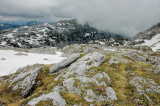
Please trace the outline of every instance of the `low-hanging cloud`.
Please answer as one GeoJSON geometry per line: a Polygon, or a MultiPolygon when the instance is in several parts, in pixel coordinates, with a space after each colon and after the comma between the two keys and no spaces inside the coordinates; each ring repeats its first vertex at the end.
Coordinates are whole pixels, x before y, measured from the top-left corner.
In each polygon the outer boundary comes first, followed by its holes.
{"type": "Polygon", "coordinates": [[[50,20],[56,21],[64,19],[68,19],[77,18],[81,24],[87,22],[92,24],[92,25],[100,30],[118,34],[122,34],[128,36],[132,36],[139,32],[144,30],[157,23],[160,22],[160,0],[1,0],[0,3],[0,20],[24,20],[28,19],[33,20],[50,20]]]}

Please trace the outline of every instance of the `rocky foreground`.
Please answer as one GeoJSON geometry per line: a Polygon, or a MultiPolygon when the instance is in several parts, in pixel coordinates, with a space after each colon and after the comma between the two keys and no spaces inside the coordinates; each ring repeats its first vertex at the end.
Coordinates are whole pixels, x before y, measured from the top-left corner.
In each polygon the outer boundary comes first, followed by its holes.
{"type": "Polygon", "coordinates": [[[16,73],[6,76],[2,76],[0,79],[0,105],[19,106],[51,106],[55,105],[59,106],[74,105],[87,106],[114,105],[134,106],[140,105],[144,106],[149,105],[157,106],[160,105],[160,52],[153,52],[149,47],[145,46],[133,46],[121,47],[113,48],[102,45],[84,44],[79,45],[77,44],[73,44],[65,47],[61,49],[67,59],[61,62],[56,64],[46,65],[36,64],[31,66],[27,66],[19,69],[16,73]]]}

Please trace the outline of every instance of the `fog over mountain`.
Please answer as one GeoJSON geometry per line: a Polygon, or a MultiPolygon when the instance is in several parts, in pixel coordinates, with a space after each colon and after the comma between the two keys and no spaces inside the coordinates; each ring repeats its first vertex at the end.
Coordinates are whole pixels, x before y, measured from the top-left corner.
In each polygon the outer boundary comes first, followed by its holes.
{"type": "Polygon", "coordinates": [[[1,0],[0,3],[0,20],[7,21],[28,20],[38,20],[38,21],[42,20],[57,21],[65,19],[78,19],[80,23],[90,22],[94,27],[104,31],[108,31],[112,33],[116,33],[121,34],[128,36],[134,36],[135,34],[148,28],[154,24],[158,23],[160,18],[160,1],[158,0],[120,0],[122,1],[116,0],[22,0],[1,0]]]}

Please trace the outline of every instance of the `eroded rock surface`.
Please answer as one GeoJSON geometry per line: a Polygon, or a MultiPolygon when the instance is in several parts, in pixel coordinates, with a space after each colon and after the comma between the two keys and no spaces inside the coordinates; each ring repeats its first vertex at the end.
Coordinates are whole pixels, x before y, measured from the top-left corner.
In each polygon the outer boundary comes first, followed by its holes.
{"type": "Polygon", "coordinates": [[[152,93],[150,92],[154,93],[152,92],[159,93],[160,93],[160,86],[159,85],[155,83],[153,79],[145,78],[138,76],[133,78],[132,78],[130,82],[131,85],[135,86],[138,92],[141,92],[146,93],[144,92],[150,93],[148,92],[152,93]]]}
{"type": "Polygon", "coordinates": [[[52,93],[42,95],[37,98],[35,98],[28,102],[27,105],[31,106],[35,106],[38,102],[42,101],[51,100],[53,105],[61,106],[65,106],[66,104],[66,102],[61,96],[58,92],[54,91],[55,92],[50,92],[52,93]]]}
{"type": "Polygon", "coordinates": [[[77,54],[73,54],[70,56],[65,60],[57,64],[52,66],[50,69],[50,73],[53,73],[58,71],[63,68],[64,68],[72,63],[76,60],[77,60],[80,55],[79,53],[75,53],[77,54]]]}
{"type": "Polygon", "coordinates": [[[10,87],[12,87],[12,90],[22,89],[21,93],[23,97],[27,97],[28,95],[31,91],[35,85],[36,83],[36,78],[38,74],[41,69],[41,67],[26,67],[19,69],[20,75],[19,73],[16,77],[16,74],[9,86],[10,87]]]}

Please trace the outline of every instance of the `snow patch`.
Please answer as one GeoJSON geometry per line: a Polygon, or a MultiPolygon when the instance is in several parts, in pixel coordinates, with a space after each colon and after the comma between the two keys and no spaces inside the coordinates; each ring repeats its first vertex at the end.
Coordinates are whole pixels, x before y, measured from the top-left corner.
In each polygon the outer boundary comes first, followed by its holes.
{"type": "Polygon", "coordinates": [[[20,53],[12,50],[0,50],[0,58],[4,58],[7,60],[3,61],[5,60],[0,60],[0,76],[1,76],[13,73],[17,71],[20,67],[23,67],[28,65],[39,64],[50,64],[57,63],[61,61],[66,58],[61,57],[62,53],[60,52],[55,52],[57,53],[53,55],[45,54],[40,54],[32,53],[28,53],[20,52],[23,54],[27,54],[25,55],[14,55],[20,53]]]}
{"type": "Polygon", "coordinates": [[[13,38],[14,36],[13,37],[12,33],[7,34],[9,35],[2,35],[9,38],[13,38]]]}
{"type": "Polygon", "coordinates": [[[160,50],[160,34],[158,34],[153,37],[151,38],[153,39],[143,41],[146,42],[140,45],[146,45],[152,48],[153,52],[154,51],[160,50]]]}

